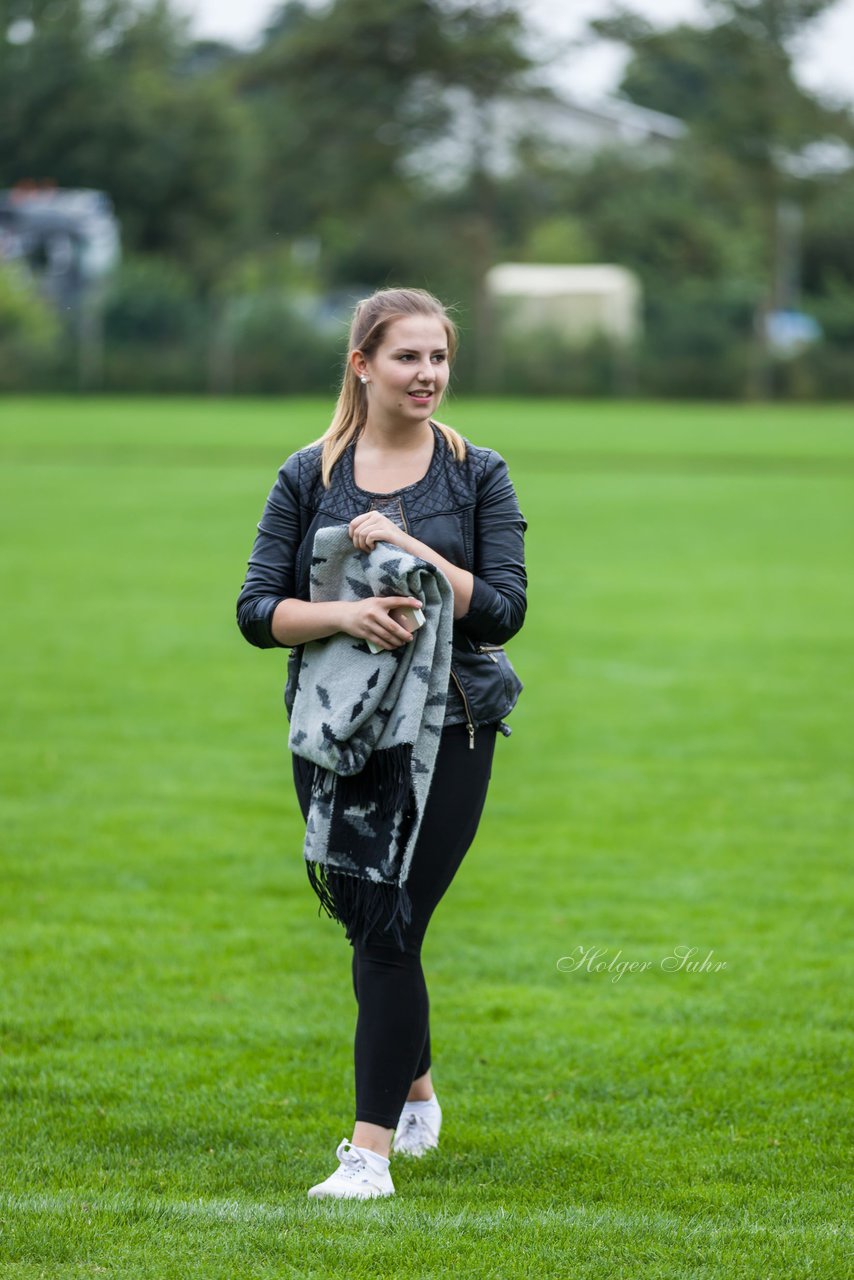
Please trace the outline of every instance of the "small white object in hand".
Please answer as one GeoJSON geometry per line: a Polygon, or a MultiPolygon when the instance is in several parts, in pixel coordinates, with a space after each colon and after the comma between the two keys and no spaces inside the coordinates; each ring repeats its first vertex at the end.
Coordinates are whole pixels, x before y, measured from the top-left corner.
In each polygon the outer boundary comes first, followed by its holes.
{"type": "MultiPolygon", "coordinates": [[[[425,624],[425,617],[422,610],[403,606],[390,612],[390,616],[412,633],[425,624]]],[[[373,654],[383,651],[380,646],[375,645],[373,641],[368,641],[368,646],[373,654]]]]}

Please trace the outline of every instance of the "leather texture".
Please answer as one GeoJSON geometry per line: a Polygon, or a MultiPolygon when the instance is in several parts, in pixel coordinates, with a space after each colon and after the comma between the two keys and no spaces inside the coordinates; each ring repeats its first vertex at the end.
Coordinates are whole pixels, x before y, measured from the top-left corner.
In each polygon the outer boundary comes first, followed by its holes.
{"type": "MultiPolygon", "coordinates": [[[[528,525],[520,510],[505,460],[496,451],[467,442],[466,458],[458,463],[434,423],[434,448],[430,465],[423,479],[396,491],[407,532],[451,562],[473,573],[474,585],[469,611],[454,622],[452,675],[462,692],[471,725],[497,722],[513,708],[522,686],[502,646],[523,626],[527,606],[523,535],[528,525]]],[[[271,619],[278,602],[293,596],[308,601],[312,546],[318,528],[349,523],[354,516],[369,509],[373,495],[355,485],[352,443],[333,470],[328,490],[321,485],[321,445],[309,445],[288,456],[266,501],[237,603],[237,623],[248,642],[261,648],[281,647],[271,632],[271,619]]],[[[290,654],[285,702],[290,714],[302,646],[295,646],[290,654]]]]}

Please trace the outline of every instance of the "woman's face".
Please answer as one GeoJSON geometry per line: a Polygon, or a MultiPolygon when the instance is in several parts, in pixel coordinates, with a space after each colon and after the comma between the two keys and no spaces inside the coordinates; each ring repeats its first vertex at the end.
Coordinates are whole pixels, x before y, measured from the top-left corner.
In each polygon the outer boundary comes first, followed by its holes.
{"type": "Polygon", "coordinates": [[[449,380],[448,341],[444,325],[438,318],[427,316],[406,316],[388,324],[382,343],[371,356],[366,358],[356,351],[351,358],[356,374],[368,376],[366,387],[369,410],[385,418],[414,422],[426,421],[435,412],[449,380]]]}

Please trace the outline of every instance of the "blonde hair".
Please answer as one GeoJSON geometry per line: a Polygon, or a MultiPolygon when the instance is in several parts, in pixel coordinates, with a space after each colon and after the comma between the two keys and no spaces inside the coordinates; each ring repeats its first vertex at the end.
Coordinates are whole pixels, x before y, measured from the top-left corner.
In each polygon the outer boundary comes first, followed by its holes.
{"type": "MultiPolygon", "coordinates": [[[[391,288],[380,290],[358,302],[353,315],[349,334],[347,358],[341,388],[332,421],[323,435],[315,443],[322,443],[321,472],[324,487],[329,487],[332,470],[349,445],[357,438],[364,426],[367,416],[367,392],[350,362],[350,357],[355,350],[369,357],[380,345],[391,322],[407,316],[428,316],[440,319],[447,333],[449,362],[453,360],[458,342],[457,329],[441,302],[425,290],[413,288],[391,288]]],[[[448,425],[435,422],[456,460],[461,461],[466,457],[466,445],[461,435],[448,425]]]]}

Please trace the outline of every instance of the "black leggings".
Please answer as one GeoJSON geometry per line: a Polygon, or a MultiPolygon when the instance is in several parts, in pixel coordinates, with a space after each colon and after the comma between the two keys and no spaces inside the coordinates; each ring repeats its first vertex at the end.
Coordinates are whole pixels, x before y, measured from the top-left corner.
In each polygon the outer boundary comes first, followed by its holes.
{"type": "MultiPolygon", "coordinates": [[[[496,725],[483,726],[476,729],[472,750],[466,725],[452,725],[443,730],[430,790],[406,883],[412,906],[412,918],[404,933],[405,951],[401,951],[389,934],[374,931],[364,944],[353,944],[352,971],[358,1010],[354,1044],[356,1119],[395,1129],[412,1083],[431,1067],[428,993],[421,963],[421,946],[431,915],[450,884],[474,838],[486,798],[496,737],[496,725]]],[[[307,818],[310,797],[311,765],[294,755],[294,780],[303,817],[307,818]]]]}

